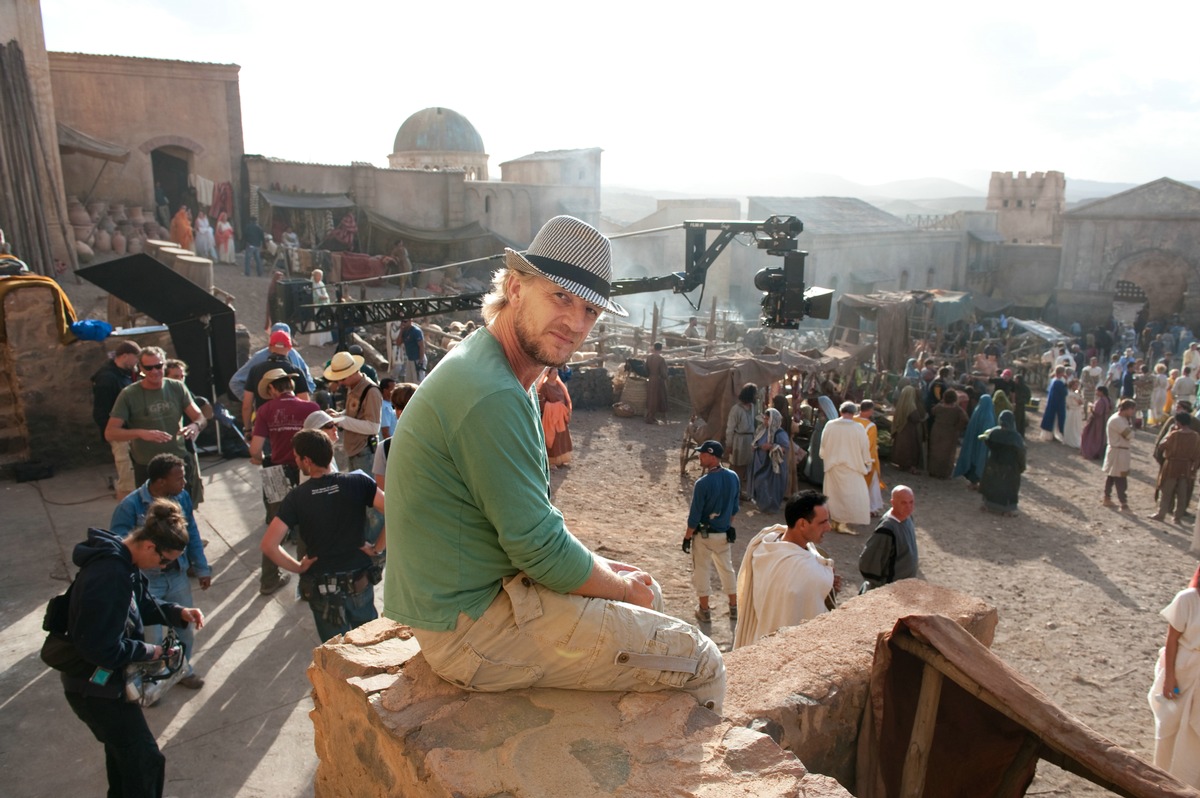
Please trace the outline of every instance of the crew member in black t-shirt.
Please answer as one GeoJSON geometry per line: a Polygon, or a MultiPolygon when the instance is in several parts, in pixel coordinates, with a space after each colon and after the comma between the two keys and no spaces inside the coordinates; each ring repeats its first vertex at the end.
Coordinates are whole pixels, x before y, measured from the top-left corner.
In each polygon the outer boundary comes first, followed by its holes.
{"type": "Polygon", "coordinates": [[[365,541],[365,511],[370,506],[383,513],[384,495],[372,478],[360,472],[348,473],[331,472],[332,443],[321,431],[305,429],[296,433],[292,441],[297,466],[309,479],[288,493],[275,517],[268,527],[260,547],[264,554],[283,569],[300,574],[300,591],[309,603],[321,640],[326,641],[378,617],[374,605],[373,584],[378,581],[378,574],[372,571],[372,557],[384,550],[387,539],[381,534],[377,546],[365,541]],[[284,550],[281,545],[289,527],[297,529],[308,553],[299,562],[284,550]]]}

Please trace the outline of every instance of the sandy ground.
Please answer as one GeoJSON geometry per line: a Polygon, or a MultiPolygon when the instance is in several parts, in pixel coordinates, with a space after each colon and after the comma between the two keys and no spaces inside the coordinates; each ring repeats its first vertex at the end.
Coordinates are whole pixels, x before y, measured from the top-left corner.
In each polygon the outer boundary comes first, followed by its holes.
{"type": "MultiPolygon", "coordinates": [[[[1152,755],[1153,725],[1146,699],[1156,654],[1167,628],[1157,613],[1186,584],[1197,564],[1188,553],[1192,530],[1147,519],[1153,511],[1152,431],[1137,432],[1130,488],[1130,515],[1099,505],[1104,476],[1098,467],[1057,443],[1030,442],[1019,516],[1009,519],[979,511],[979,495],[966,489],[964,480],[945,481],[884,470],[889,487],[902,481],[914,489],[923,578],[985,599],[998,608],[1000,621],[993,650],[1060,706],[1103,735],[1145,757],[1152,755]]],[[[692,482],[701,473],[694,460],[681,480],[679,458],[684,423],[679,414],[664,427],[647,426],[641,419],[619,419],[605,412],[577,412],[571,426],[578,456],[573,466],[554,473],[555,498],[573,530],[586,544],[603,554],[644,566],[662,582],[668,612],[690,620],[696,604],[690,582],[690,558],[680,552],[692,482]]],[[[1108,793],[1044,763],[1030,794],[1099,795],[1108,793]]],[[[870,529],[862,528],[858,537],[829,533],[824,542],[854,591],[858,586],[857,556],[870,529]]],[[[763,526],[783,522],[782,513],[764,515],[743,503],[734,560],[738,566],[747,541],[763,526]]],[[[733,639],[725,602],[714,576],[712,637],[727,651],[733,639]]]]}
{"type": "MultiPolygon", "coordinates": [[[[1130,515],[1098,504],[1104,478],[1097,465],[1056,443],[1030,442],[1019,516],[1010,519],[980,512],[978,495],[965,489],[965,482],[904,475],[902,480],[914,489],[922,569],[925,579],[986,599],[998,608],[1000,620],[994,651],[1067,711],[1118,744],[1148,758],[1153,742],[1153,724],[1146,700],[1156,654],[1166,632],[1158,612],[1185,585],[1197,563],[1188,553],[1191,530],[1146,519],[1154,509],[1153,432],[1141,431],[1136,434],[1130,483],[1130,515]]],[[[668,611],[691,620],[695,602],[689,575],[690,558],[680,552],[692,482],[700,473],[694,460],[681,480],[679,454],[687,410],[673,407],[671,420],[664,426],[648,426],[640,418],[620,419],[605,411],[579,411],[571,424],[577,455],[573,466],[553,472],[554,495],[572,530],[594,551],[644,567],[662,582],[668,611]]],[[[216,284],[236,295],[239,318],[252,331],[256,347],[262,345],[266,278],[243,278],[240,267],[217,266],[216,284]]],[[[1043,763],[1030,794],[1095,795],[1107,793],[1043,763]]],[[[859,580],[855,564],[868,530],[855,537],[830,533],[824,541],[853,591],[859,580]]],[[[737,520],[736,565],[747,542],[760,527],[782,522],[782,514],[762,515],[745,503],[737,520]]],[[[715,598],[711,636],[726,650],[733,639],[724,598],[715,598]]],[[[81,316],[97,305],[98,291],[67,286],[81,316]]],[[[884,480],[891,486],[902,478],[894,469],[884,468],[884,480]]],[[[303,349],[313,365],[321,359],[303,349]]]]}

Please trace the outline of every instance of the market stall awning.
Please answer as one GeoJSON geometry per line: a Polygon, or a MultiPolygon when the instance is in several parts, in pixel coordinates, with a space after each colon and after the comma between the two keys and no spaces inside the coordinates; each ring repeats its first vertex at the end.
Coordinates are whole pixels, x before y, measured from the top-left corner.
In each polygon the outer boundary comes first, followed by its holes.
{"type": "Polygon", "coordinates": [[[475,221],[460,227],[441,230],[433,230],[413,227],[364,208],[363,211],[369,224],[387,233],[410,242],[437,243],[452,243],[481,238],[500,238],[494,234],[475,221]]]}
{"type": "Polygon", "coordinates": [[[934,323],[943,329],[954,322],[959,321],[969,316],[974,310],[971,294],[964,292],[940,291],[932,291],[931,295],[934,313],[934,323]]]}
{"type": "Polygon", "coordinates": [[[1053,342],[1061,340],[1065,341],[1071,339],[1071,336],[1049,325],[1039,321],[1016,319],[1009,319],[1009,323],[1013,325],[1020,331],[1033,333],[1044,340],[1053,342]]]}
{"type": "Polygon", "coordinates": [[[355,202],[347,194],[322,194],[283,192],[259,188],[258,192],[261,199],[273,208],[284,209],[315,210],[334,210],[351,208],[355,207],[355,202]]]}
{"type": "Polygon", "coordinates": [[[104,141],[84,133],[61,122],[56,122],[59,151],[66,154],[81,154],[112,162],[125,163],[130,155],[130,150],[119,145],[104,141]]]}

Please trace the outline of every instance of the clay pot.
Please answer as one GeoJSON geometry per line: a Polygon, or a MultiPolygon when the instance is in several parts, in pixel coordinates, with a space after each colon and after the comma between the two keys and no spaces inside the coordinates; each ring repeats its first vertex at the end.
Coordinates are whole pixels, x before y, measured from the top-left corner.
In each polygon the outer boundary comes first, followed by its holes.
{"type": "Polygon", "coordinates": [[[144,239],[136,235],[129,238],[127,242],[127,254],[139,254],[143,251],[144,239]]]}
{"type": "Polygon", "coordinates": [[[110,209],[109,214],[113,221],[119,223],[129,221],[125,211],[125,207],[123,203],[114,203],[110,209]]]}
{"type": "Polygon", "coordinates": [[[114,232],[117,226],[110,216],[106,216],[98,223],[98,227],[106,231],[111,236],[114,232]]]}
{"type": "Polygon", "coordinates": [[[143,212],[142,206],[131,206],[127,212],[128,219],[133,225],[141,226],[146,222],[143,212]]]}
{"type": "Polygon", "coordinates": [[[104,253],[111,252],[112,246],[111,235],[102,229],[98,229],[95,236],[95,248],[96,252],[104,253]]]}
{"type": "Polygon", "coordinates": [[[147,217],[147,219],[142,226],[144,233],[147,238],[156,238],[158,234],[159,228],[157,222],[147,217]]]}
{"type": "Polygon", "coordinates": [[[84,224],[74,224],[73,222],[74,237],[76,241],[86,241],[91,234],[94,228],[90,223],[84,224]]]}
{"type": "Polygon", "coordinates": [[[127,239],[119,229],[117,232],[112,235],[111,242],[112,251],[117,255],[125,255],[127,251],[127,239]]]}
{"type": "Polygon", "coordinates": [[[89,264],[94,258],[94,253],[91,248],[81,241],[75,241],[75,249],[78,260],[82,264],[89,264]]]}
{"type": "Polygon", "coordinates": [[[98,223],[102,217],[106,215],[108,207],[107,203],[102,201],[92,202],[88,207],[88,210],[93,223],[98,223]]]}
{"type": "Polygon", "coordinates": [[[68,216],[71,224],[77,227],[83,226],[90,227],[93,223],[90,215],[86,209],[79,203],[77,202],[69,207],[68,216]]]}

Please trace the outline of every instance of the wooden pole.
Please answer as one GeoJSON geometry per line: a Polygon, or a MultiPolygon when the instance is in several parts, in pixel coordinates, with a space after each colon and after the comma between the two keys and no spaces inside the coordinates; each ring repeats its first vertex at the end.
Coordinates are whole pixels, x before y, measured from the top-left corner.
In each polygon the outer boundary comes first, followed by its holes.
{"type": "Polygon", "coordinates": [[[921,687],[902,775],[900,794],[901,798],[919,798],[923,793],[933,737],[936,726],[936,719],[943,679],[942,674],[933,665],[926,663],[923,670],[921,687]]]}
{"type": "Polygon", "coordinates": [[[716,323],[717,307],[716,298],[713,296],[710,306],[710,315],[706,333],[706,337],[709,343],[705,350],[705,356],[711,358],[712,354],[713,343],[716,339],[716,323]]]}

